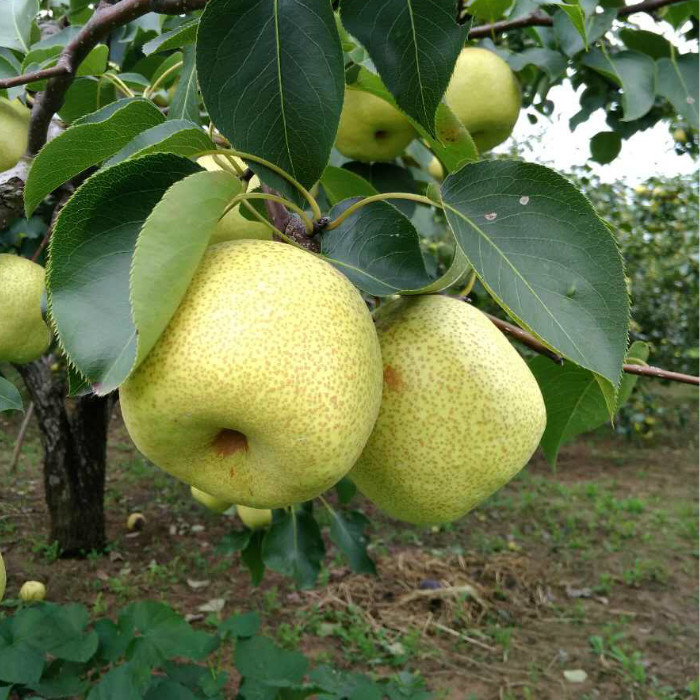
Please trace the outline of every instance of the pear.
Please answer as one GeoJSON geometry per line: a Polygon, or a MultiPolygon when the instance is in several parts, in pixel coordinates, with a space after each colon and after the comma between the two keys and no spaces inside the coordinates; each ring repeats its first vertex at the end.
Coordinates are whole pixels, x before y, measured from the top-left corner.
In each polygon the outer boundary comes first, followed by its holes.
{"type": "Polygon", "coordinates": [[[269,509],[256,509],[240,505],[236,505],[236,512],[244,525],[253,530],[268,526],[272,521],[272,511],[269,509]]]}
{"type": "MultiPolygon", "coordinates": [[[[245,218],[242,214],[239,205],[229,211],[219,222],[210,239],[210,245],[228,240],[249,239],[272,240],[272,232],[270,228],[262,223],[245,218]]],[[[216,160],[227,160],[222,156],[215,157],[210,154],[196,159],[199,165],[210,171],[215,171],[224,169],[216,160]]],[[[252,191],[261,186],[257,176],[253,176],[248,185],[248,190],[252,191]]],[[[234,158],[237,164],[245,170],[246,164],[240,158],[234,158]]]]}
{"type": "Polygon", "coordinates": [[[142,513],[134,512],[129,515],[127,519],[126,526],[129,531],[141,531],[145,527],[146,521],[142,513]]]}
{"type": "Polygon", "coordinates": [[[443,166],[439,159],[434,156],[428,166],[428,171],[430,175],[434,178],[439,181],[443,180],[445,175],[443,166]]]}
{"type": "Polygon", "coordinates": [[[213,512],[218,513],[222,513],[229,509],[232,504],[231,502],[219,499],[193,486],[191,488],[191,494],[193,498],[213,512]]]}
{"type": "Polygon", "coordinates": [[[11,101],[4,97],[0,97],[0,172],[10,169],[16,165],[26,149],[30,116],[31,112],[17,99],[11,101]]]}
{"type": "Polygon", "coordinates": [[[522,102],[520,87],[516,77],[506,62],[493,52],[482,48],[469,47],[462,50],[457,60],[454,72],[445,94],[445,102],[469,132],[480,152],[487,151],[506,140],[510,136],[517,120],[522,102]]]}
{"type": "Polygon", "coordinates": [[[398,299],[382,306],[376,314],[376,325],[382,351],[384,370],[384,390],[379,417],[368,443],[350,476],[362,493],[392,517],[416,524],[437,524],[452,521],[464,515],[507,482],[527,463],[539,442],[546,423],[545,407],[537,382],[520,355],[485,315],[466,303],[443,296],[423,296],[398,299]]]}
{"type": "Polygon", "coordinates": [[[19,593],[19,598],[25,602],[35,602],[44,600],[46,593],[46,588],[43,583],[36,581],[26,581],[21,587],[19,593]]]}
{"type": "Polygon", "coordinates": [[[336,139],[335,146],[340,153],[351,159],[365,162],[380,161],[390,161],[399,156],[418,134],[407,118],[391,104],[370,93],[355,89],[346,89],[343,107],[336,139]]]}
{"type": "Polygon", "coordinates": [[[2,555],[0,552],[0,601],[2,601],[6,587],[6,571],[2,555]]]}
{"type": "Polygon", "coordinates": [[[51,334],[42,317],[41,301],[44,290],[44,269],[39,265],[23,257],[10,254],[0,254],[0,361],[24,364],[37,359],[47,348],[51,339],[51,334]]]}
{"type": "Polygon", "coordinates": [[[137,447],[151,461],[183,481],[219,499],[256,508],[277,508],[312,499],[330,487],[350,470],[368,439],[380,406],[382,381],[381,354],[371,315],[356,288],[330,264],[312,254],[285,243],[241,239],[209,246],[179,307],[155,347],[121,388],[121,406],[126,426],[137,447]]]}

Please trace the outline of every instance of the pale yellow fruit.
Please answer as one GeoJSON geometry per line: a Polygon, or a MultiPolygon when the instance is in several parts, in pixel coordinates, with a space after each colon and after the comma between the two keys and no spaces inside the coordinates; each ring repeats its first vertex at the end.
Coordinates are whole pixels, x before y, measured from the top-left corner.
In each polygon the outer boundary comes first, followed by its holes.
{"type": "Polygon", "coordinates": [[[29,120],[31,112],[17,99],[12,101],[0,96],[0,172],[7,170],[15,166],[25,151],[27,143],[29,120]]]}
{"type": "MultiPolygon", "coordinates": [[[[229,211],[219,222],[210,239],[210,244],[231,240],[249,239],[272,240],[272,230],[263,223],[246,219],[240,211],[240,204],[229,211]]],[[[196,159],[199,165],[210,171],[215,171],[224,169],[216,161],[214,156],[208,155],[196,159]]],[[[252,191],[261,186],[257,176],[253,176],[248,185],[248,191],[252,191]]],[[[246,164],[240,158],[234,158],[236,162],[241,168],[246,169],[246,164]]],[[[220,160],[225,160],[224,156],[216,156],[220,160]]]]}
{"type": "Polygon", "coordinates": [[[445,94],[445,102],[468,130],[480,152],[487,151],[506,140],[510,135],[517,121],[522,102],[520,87],[516,77],[506,62],[496,54],[486,49],[471,47],[462,50],[457,60],[454,72],[445,94]]]}
{"type": "Polygon", "coordinates": [[[128,516],[126,525],[129,531],[139,531],[143,529],[145,525],[145,517],[140,513],[133,513],[128,516]]]}
{"type": "Polygon", "coordinates": [[[374,95],[360,90],[346,89],[343,107],[335,144],[338,151],[346,157],[365,162],[382,161],[391,161],[402,153],[411,141],[417,136],[417,132],[406,117],[389,103],[374,95]]]}
{"type": "Polygon", "coordinates": [[[431,161],[428,167],[428,171],[430,175],[439,181],[442,181],[444,178],[444,169],[439,159],[434,156],[431,161]]]}
{"type": "Polygon", "coordinates": [[[0,601],[2,601],[6,587],[6,571],[3,558],[0,553],[0,601]]]}
{"type": "Polygon", "coordinates": [[[381,398],[381,355],[374,326],[363,299],[349,281],[325,261],[293,246],[276,242],[248,240],[223,242],[208,248],[182,302],[163,335],[142,364],[120,389],[121,407],[128,430],[137,447],[156,465],[217,498],[257,508],[276,508],[311,499],[326,490],[347,473],[357,459],[374,425],[381,398]]]}
{"type": "Polygon", "coordinates": [[[675,142],[680,143],[684,143],[688,140],[688,136],[685,130],[680,128],[674,130],[672,135],[675,142]]]}
{"type": "Polygon", "coordinates": [[[0,361],[24,364],[37,359],[47,348],[51,339],[51,334],[42,317],[41,301],[44,290],[44,268],[25,258],[10,254],[0,254],[0,361]]]}
{"type": "Polygon", "coordinates": [[[237,514],[245,526],[253,530],[268,526],[272,521],[272,510],[268,509],[259,509],[238,505],[236,507],[237,514]]]}
{"type": "Polygon", "coordinates": [[[217,498],[193,486],[191,488],[191,494],[193,498],[213,512],[218,513],[223,513],[231,507],[232,503],[228,501],[217,498]]]}
{"type": "Polygon", "coordinates": [[[418,524],[434,524],[452,521],[464,515],[511,479],[527,463],[538,444],[546,424],[545,405],[536,381],[526,364],[504,336],[480,311],[461,301],[442,296],[425,296],[399,299],[380,308],[376,319],[384,366],[384,392],[376,427],[350,476],[362,493],[392,517],[418,524]]]}
{"type": "Polygon", "coordinates": [[[19,598],[25,602],[35,602],[44,600],[46,593],[46,588],[43,583],[36,581],[26,581],[21,587],[19,593],[19,598]]]}

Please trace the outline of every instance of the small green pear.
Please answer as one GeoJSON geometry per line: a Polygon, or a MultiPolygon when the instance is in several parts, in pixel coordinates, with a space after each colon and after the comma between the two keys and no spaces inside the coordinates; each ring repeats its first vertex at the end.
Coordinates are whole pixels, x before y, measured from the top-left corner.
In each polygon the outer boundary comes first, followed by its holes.
{"type": "Polygon", "coordinates": [[[269,509],[260,509],[252,508],[240,505],[236,505],[236,511],[243,524],[253,530],[265,527],[272,522],[272,511],[269,509]]]}
{"type": "Polygon", "coordinates": [[[406,117],[389,103],[370,93],[355,89],[346,89],[343,106],[335,146],[340,153],[351,159],[365,162],[382,161],[391,161],[402,153],[411,141],[417,136],[417,132],[406,117]]]}
{"type": "MultiPolygon", "coordinates": [[[[247,239],[272,240],[272,232],[270,228],[262,223],[245,218],[242,214],[239,205],[229,211],[219,222],[210,239],[210,244],[231,240],[247,239]]],[[[199,165],[210,171],[215,171],[224,169],[211,154],[197,159],[199,165]]],[[[259,179],[254,175],[248,186],[248,190],[252,191],[260,186],[259,179]]],[[[240,158],[234,158],[238,165],[245,169],[246,165],[240,158]]],[[[218,159],[224,159],[224,156],[219,156],[218,159]]]]}
{"type": "Polygon", "coordinates": [[[10,169],[16,165],[26,149],[30,116],[31,112],[17,99],[11,101],[4,97],[0,97],[0,172],[10,169]]]}
{"type": "Polygon", "coordinates": [[[0,552],[0,601],[2,601],[6,587],[6,582],[7,578],[6,575],[6,571],[2,555],[0,552]]]}
{"type": "Polygon", "coordinates": [[[433,156],[433,157],[428,167],[429,174],[437,180],[441,182],[444,178],[444,169],[442,164],[437,157],[433,156]]]}
{"type": "Polygon", "coordinates": [[[380,413],[372,435],[350,476],[362,493],[392,517],[416,524],[437,524],[452,521],[464,515],[511,479],[528,461],[538,445],[546,423],[545,406],[537,382],[520,355],[486,316],[466,303],[443,296],[405,297],[384,305],[375,315],[384,364],[384,389],[380,413]]]}
{"type": "Polygon", "coordinates": [[[120,402],[126,426],[137,447],[155,464],[185,482],[221,500],[258,508],[278,508],[308,500],[328,489],[350,470],[368,439],[380,407],[382,381],[381,356],[374,325],[362,297],[351,283],[327,262],[290,244],[244,239],[209,246],[176,313],[152,351],[120,389],[120,402]]]}
{"type": "Polygon", "coordinates": [[[232,503],[228,501],[217,498],[191,485],[191,494],[193,498],[210,510],[216,513],[223,513],[231,507],[232,503]]]}
{"type": "Polygon", "coordinates": [[[462,50],[457,60],[453,74],[445,94],[445,102],[468,130],[480,152],[485,152],[506,140],[510,136],[517,120],[522,102],[520,87],[517,79],[506,62],[494,52],[481,48],[469,47],[462,50]]]}
{"type": "Polygon", "coordinates": [[[0,254],[0,361],[25,364],[38,358],[47,348],[51,339],[51,334],[42,317],[41,302],[44,291],[44,269],[39,265],[23,257],[10,254],[0,254]]]}
{"type": "Polygon", "coordinates": [[[44,600],[46,593],[46,588],[43,583],[36,581],[26,581],[21,587],[19,593],[19,598],[24,602],[36,602],[44,600]]]}

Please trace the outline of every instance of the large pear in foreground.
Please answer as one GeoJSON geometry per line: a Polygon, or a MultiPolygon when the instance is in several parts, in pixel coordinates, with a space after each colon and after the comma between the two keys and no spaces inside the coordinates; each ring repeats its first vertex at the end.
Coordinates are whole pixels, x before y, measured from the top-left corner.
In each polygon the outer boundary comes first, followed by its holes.
{"type": "Polygon", "coordinates": [[[537,382],[524,361],[497,328],[478,309],[460,301],[439,295],[399,299],[380,308],[376,318],[384,365],[384,392],[379,416],[372,435],[350,477],[370,500],[392,517],[418,524],[435,524],[458,519],[506,483],[527,463],[538,444],[546,423],[545,407],[537,382]]]}
{"type": "Polygon", "coordinates": [[[380,161],[390,161],[399,156],[418,134],[407,118],[397,109],[387,102],[370,93],[354,89],[346,89],[343,107],[335,144],[338,151],[348,158],[365,162],[380,161]]]}
{"type": "MultiPolygon", "coordinates": [[[[218,223],[210,239],[211,244],[232,240],[249,239],[272,240],[272,230],[263,223],[247,219],[240,211],[240,204],[229,211],[218,223]]],[[[196,159],[199,165],[210,171],[222,170],[220,163],[226,160],[223,156],[216,157],[209,155],[196,159]]],[[[248,192],[260,187],[259,179],[254,175],[248,186],[248,192]]],[[[238,165],[245,170],[246,164],[240,158],[234,158],[238,165]]]]}
{"type": "Polygon", "coordinates": [[[4,97],[0,97],[0,172],[7,170],[15,166],[23,154],[26,148],[30,116],[31,112],[17,99],[11,101],[4,97]]]}
{"type": "Polygon", "coordinates": [[[337,482],[354,465],[373,427],[381,399],[382,377],[380,350],[372,319],[359,293],[347,279],[326,262],[309,253],[283,243],[249,240],[220,243],[208,248],[182,302],[163,335],[142,364],[120,389],[121,404],[126,426],[137,447],[159,467],[216,498],[258,508],[276,508],[311,499],[337,482]]]}
{"type": "Polygon", "coordinates": [[[44,290],[44,268],[26,258],[10,254],[0,254],[0,361],[24,364],[37,359],[47,348],[50,342],[51,334],[42,317],[41,301],[44,290]]]}
{"type": "Polygon", "coordinates": [[[452,78],[445,94],[445,102],[468,130],[480,152],[487,151],[506,140],[510,135],[518,118],[522,101],[519,83],[508,65],[501,57],[489,50],[471,47],[462,50],[457,60],[452,78]]]}

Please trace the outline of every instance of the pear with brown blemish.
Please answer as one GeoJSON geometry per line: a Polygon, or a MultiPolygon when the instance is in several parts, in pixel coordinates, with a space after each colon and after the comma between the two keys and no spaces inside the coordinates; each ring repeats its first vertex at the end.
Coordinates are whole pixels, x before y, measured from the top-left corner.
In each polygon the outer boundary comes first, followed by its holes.
{"type": "Polygon", "coordinates": [[[347,279],[324,260],[288,244],[254,240],[224,242],[208,248],[179,307],[157,344],[120,390],[122,413],[131,438],[146,457],[179,479],[218,499],[255,508],[277,508],[312,499],[333,485],[351,469],[371,433],[381,402],[382,370],[380,349],[372,319],[360,294],[347,279]]]}
{"type": "Polygon", "coordinates": [[[373,432],[350,476],[362,493],[390,516],[415,524],[434,524],[452,521],[464,515],[511,479],[529,461],[544,431],[546,420],[544,403],[537,382],[524,361],[503,335],[480,311],[461,301],[442,296],[405,297],[382,306],[375,315],[384,364],[384,389],[380,413],[373,432]]]}

